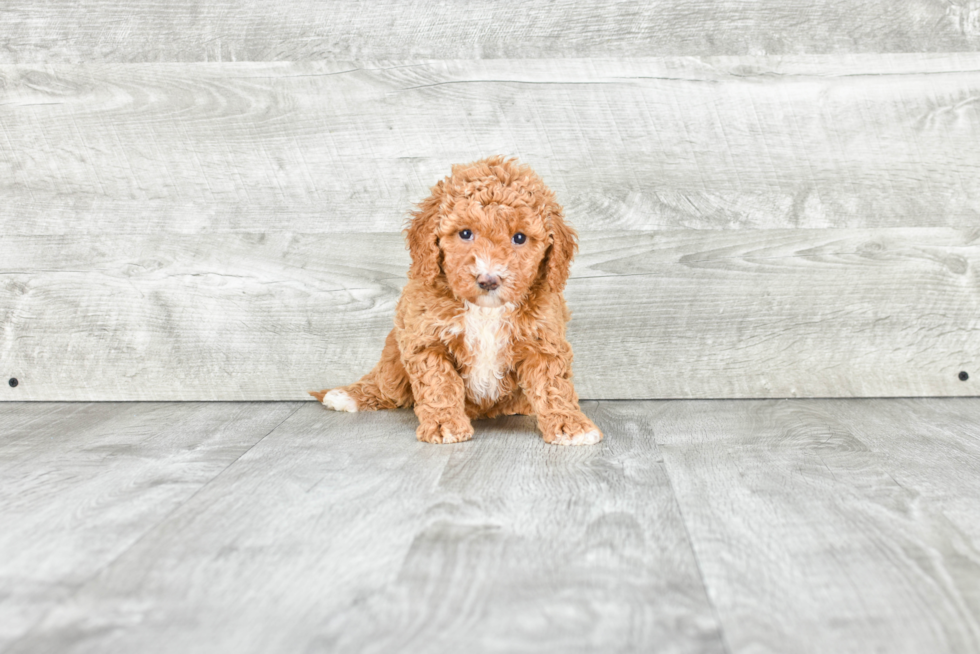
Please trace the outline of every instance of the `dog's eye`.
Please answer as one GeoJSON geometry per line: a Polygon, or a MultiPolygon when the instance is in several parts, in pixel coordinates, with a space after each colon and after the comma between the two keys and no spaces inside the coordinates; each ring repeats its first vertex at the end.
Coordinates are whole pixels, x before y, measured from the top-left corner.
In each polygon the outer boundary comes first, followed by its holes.
{"type": "Polygon", "coordinates": [[[521,245],[525,243],[527,238],[525,234],[521,233],[516,233],[512,238],[512,242],[517,245],[521,245]]]}
{"type": "Polygon", "coordinates": [[[465,229],[461,231],[460,230],[459,235],[462,240],[467,241],[472,240],[473,236],[473,232],[469,229],[465,229]]]}

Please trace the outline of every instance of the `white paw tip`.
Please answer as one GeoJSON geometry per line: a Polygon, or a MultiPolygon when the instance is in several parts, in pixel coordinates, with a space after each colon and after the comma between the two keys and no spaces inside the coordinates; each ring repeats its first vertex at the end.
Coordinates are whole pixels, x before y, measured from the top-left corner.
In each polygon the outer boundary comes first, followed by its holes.
{"type": "Polygon", "coordinates": [[[443,443],[459,443],[464,442],[470,440],[471,436],[466,434],[458,435],[444,430],[443,435],[443,443]]]}
{"type": "Polygon", "coordinates": [[[355,400],[348,395],[345,391],[339,389],[335,389],[328,392],[323,398],[322,403],[325,406],[336,411],[353,412],[357,412],[357,405],[355,400]]]}
{"type": "Polygon", "coordinates": [[[601,441],[603,435],[597,430],[590,430],[590,431],[571,436],[567,434],[559,434],[553,443],[560,445],[592,445],[601,441]]]}

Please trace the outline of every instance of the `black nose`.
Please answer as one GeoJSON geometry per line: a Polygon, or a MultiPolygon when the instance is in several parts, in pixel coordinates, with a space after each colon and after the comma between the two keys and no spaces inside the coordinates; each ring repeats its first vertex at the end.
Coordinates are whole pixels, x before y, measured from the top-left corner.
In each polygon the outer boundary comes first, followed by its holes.
{"type": "Polygon", "coordinates": [[[477,283],[480,288],[486,291],[491,291],[497,288],[500,284],[499,278],[495,276],[485,274],[479,276],[477,279],[477,283]]]}

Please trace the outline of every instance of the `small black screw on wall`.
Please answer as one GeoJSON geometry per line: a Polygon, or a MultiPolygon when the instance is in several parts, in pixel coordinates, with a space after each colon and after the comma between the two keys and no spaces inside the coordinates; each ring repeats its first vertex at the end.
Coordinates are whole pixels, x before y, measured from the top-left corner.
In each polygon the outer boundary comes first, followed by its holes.
{"type": "Polygon", "coordinates": [[[16,378],[10,378],[8,382],[9,386],[13,388],[18,386],[19,382],[16,378]]]}
{"type": "Polygon", "coordinates": [[[969,379],[969,375],[966,371],[963,371],[959,372],[958,377],[961,381],[966,381],[969,379]]]}

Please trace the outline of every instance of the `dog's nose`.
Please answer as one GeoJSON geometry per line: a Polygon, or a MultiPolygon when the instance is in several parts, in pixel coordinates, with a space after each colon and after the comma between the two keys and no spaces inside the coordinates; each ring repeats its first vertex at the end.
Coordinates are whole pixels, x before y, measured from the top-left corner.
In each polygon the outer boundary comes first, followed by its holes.
{"type": "Polygon", "coordinates": [[[482,274],[477,277],[477,283],[480,288],[486,291],[491,291],[497,289],[501,282],[497,276],[486,274],[482,274]]]}

